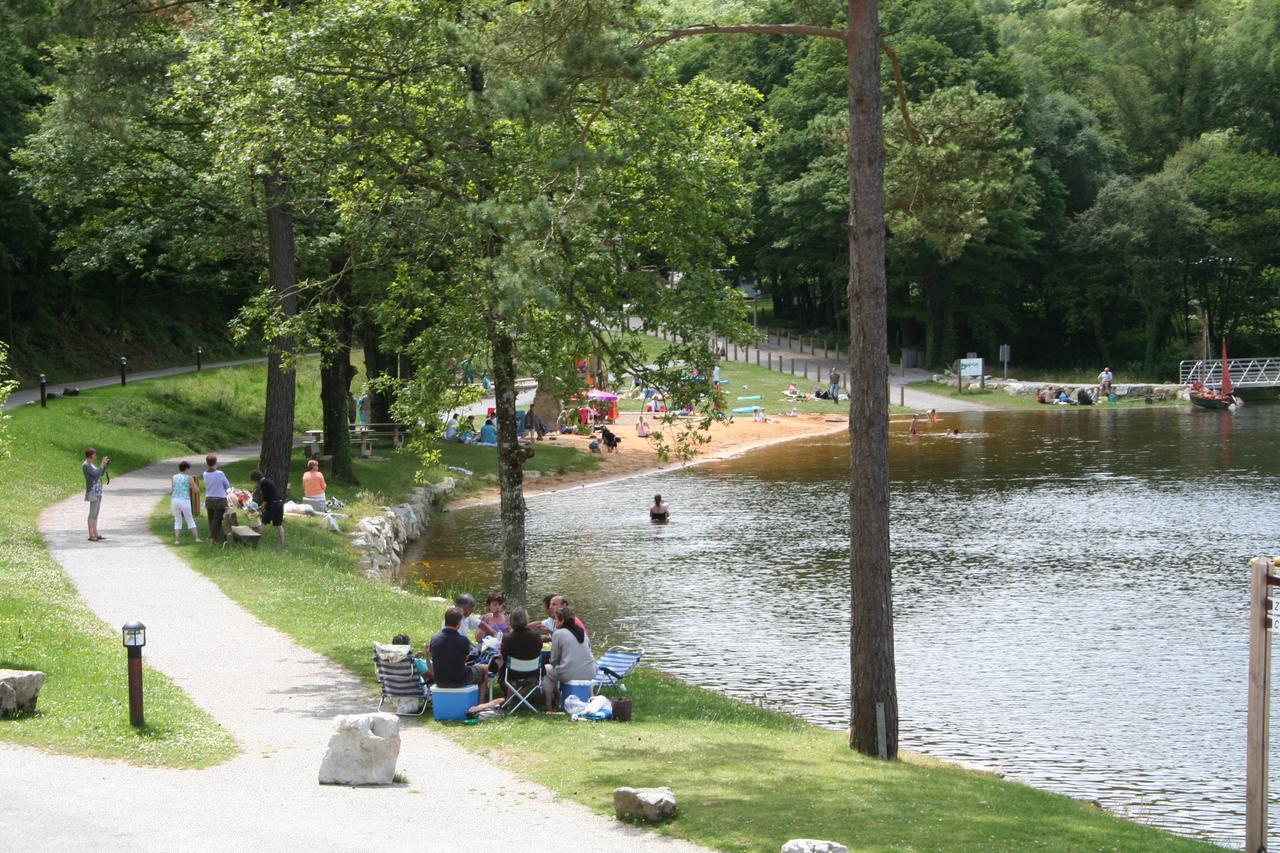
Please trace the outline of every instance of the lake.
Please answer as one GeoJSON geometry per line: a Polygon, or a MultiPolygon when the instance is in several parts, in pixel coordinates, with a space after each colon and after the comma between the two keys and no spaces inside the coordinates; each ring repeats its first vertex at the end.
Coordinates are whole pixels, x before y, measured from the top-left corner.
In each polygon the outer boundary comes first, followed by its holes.
{"type": "MultiPolygon", "coordinates": [[[[1249,557],[1279,553],[1280,406],[1258,404],[1232,414],[1172,407],[984,413],[947,416],[961,436],[892,434],[891,457],[895,632],[903,747],[998,769],[1010,778],[1100,804],[1121,815],[1238,847],[1243,841],[1249,557]]],[[[775,446],[723,462],[529,499],[530,593],[563,592],[591,627],[598,653],[604,640],[643,645],[647,663],[703,686],[770,705],[827,726],[847,727],[849,700],[848,639],[847,439],[843,435],[775,446]],[[673,506],[669,525],[651,525],[645,509],[656,491],[673,506]]],[[[499,580],[497,507],[483,507],[440,515],[433,523],[420,573],[432,581],[465,582],[481,592],[499,580]]],[[[1270,764],[1280,777],[1280,754],[1270,764]]]]}

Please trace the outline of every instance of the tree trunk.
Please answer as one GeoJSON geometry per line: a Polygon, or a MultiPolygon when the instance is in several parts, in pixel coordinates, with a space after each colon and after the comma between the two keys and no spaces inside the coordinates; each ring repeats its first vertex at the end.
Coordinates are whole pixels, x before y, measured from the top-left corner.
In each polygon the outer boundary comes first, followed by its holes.
{"type": "Polygon", "coordinates": [[[532,454],[532,449],[519,445],[516,435],[516,367],[514,359],[514,341],[504,332],[495,329],[491,332],[493,373],[498,439],[497,451],[499,474],[503,564],[502,569],[502,591],[510,607],[525,605],[527,597],[527,576],[525,522],[526,506],[523,494],[523,465],[532,454]]]}
{"type": "Polygon", "coordinates": [[[924,365],[930,368],[937,367],[941,362],[941,340],[944,321],[944,299],[942,291],[943,286],[937,265],[930,262],[925,265],[921,278],[922,290],[925,302],[925,317],[926,323],[924,365]]]}
{"type": "Polygon", "coordinates": [[[330,457],[328,476],[334,481],[356,483],[356,478],[352,463],[348,403],[354,370],[350,360],[352,332],[350,309],[350,280],[340,275],[333,294],[338,310],[328,323],[334,342],[333,349],[322,354],[320,374],[322,411],[324,436],[324,453],[330,457]]]}
{"type": "MultiPolygon", "coordinates": [[[[266,398],[259,468],[277,484],[282,492],[288,487],[293,442],[296,383],[292,359],[294,343],[292,335],[281,335],[272,340],[268,354],[266,398]]],[[[270,284],[278,306],[286,318],[291,318],[296,314],[297,298],[296,290],[297,266],[295,251],[293,214],[287,175],[282,175],[278,162],[264,177],[270,284]]]]}
{"type": "MultiPolygon", "coordinates": [[[[388,376],[395,357],[388,358],[381,348],[381,330],[371,320],[366,322],[362,335],[364,351],[365,372],[368,380],[388,376]]],[[[371,386],[367,392],[369,403],[369,417],[371,423],[390,423],[391,394],[384,390],[376,390],[371,386]]]]}
{"type": "Polygon", "coordinates": [[[1145,317],[1144,328],[1144,338],[1145,342],[1143,368],[1148,377],[1156,372],[1157,353],[1159,344],[1161,320],[1154,312],[1148,312],[1145,317]]]}
{"type": "Polygon", "coordinates": [[[850,746],[863,753],[895,758],[898,746],[898,728],[889,537],[887,310],[884,243],[883,188],[884,157],[880,73],[880,41],[877,0],[849,0],[847,41],[849,116],[848,172],[850,201],[849,286],[851,357],[851,399],[850,421],[851,469],[850,496],[851,652],[852,696],[850,746]]]}

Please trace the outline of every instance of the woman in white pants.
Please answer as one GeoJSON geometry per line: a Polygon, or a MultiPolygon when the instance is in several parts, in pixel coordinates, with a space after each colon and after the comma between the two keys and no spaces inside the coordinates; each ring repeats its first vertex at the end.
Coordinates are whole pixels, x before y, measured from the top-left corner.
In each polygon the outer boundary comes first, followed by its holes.
{"type": "Polygon", "coordinates": [[[184,521],[195,542],[200,542],[196,523],[193,512],[193,505],[199,494],[199,485],[189,473],[190,464],[183,460],[178,467],[179,473],[172,476],[171,509],[174,520],[175,545],[180,543],[180,535],[184,521]]]}

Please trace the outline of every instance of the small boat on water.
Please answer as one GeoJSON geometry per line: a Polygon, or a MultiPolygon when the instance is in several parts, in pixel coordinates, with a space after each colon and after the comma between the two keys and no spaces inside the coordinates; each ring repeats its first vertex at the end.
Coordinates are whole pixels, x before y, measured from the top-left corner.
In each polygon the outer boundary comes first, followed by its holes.
{"type": "Polygon", "coordinates": [[[1219,390],[1214,390],[1206,387],[1201,383],[1195,383],[1192,388],[1189,397],[1191,403],[1202,408],[1218,410],[1229,410],[1233,411],[1241,405],[1242,401],[1234,392],[1230,377],[1225,338],[1222,345],[1222,382],[1219,390]]]}

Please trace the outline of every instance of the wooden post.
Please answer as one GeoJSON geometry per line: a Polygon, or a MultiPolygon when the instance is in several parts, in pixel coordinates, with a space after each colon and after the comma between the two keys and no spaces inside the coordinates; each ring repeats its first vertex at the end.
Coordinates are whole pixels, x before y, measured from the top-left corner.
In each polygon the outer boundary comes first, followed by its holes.
{"type": "Polygon", "coordinates": [[[758,346],[755,352],[756,354],[756,366],[760,366],[761,362],[760,355],[760,349],[758,346]]]}
{"type": "Polygon", "coordinates": [[[738,347],[735,341],[733,345],[733,359],[735,362],[738,361],[738,347]]]}
{"type": "Polygon", "coordinates": [[[899,386],[900,392],[900,400],[899,405],[905,409],[905,385],[899,386]]]}
{"type": "Polygon", "coordinates": [[[804,377],[807,381],[809,378],[809,362],[806,360],[804,363],[804,377]]]}
{"type": "Polygon", "coordinates": [[[1270,586],[1276,583],[1269,570],[1274,563],[1280,563],[1280,557],[1273,561],[1259,556],[1250,561],[1251,577],[1249,643],[1246,780],[1246,850],[1254,853],[1267,850],[1267,815],[1269,716],[1269,686],[1271,645],[1270,586]]]}
{"type": "Polygon", "coordinates": [[[791,359],[791,367],[789,373],[791,376],[795,376],[795,360],[793,356],[791,359]]]}
{"type": "Polygon", "coordinates": [[[773,371],[772,362],[772,352],[770,351],[767,358],[767,366],[768,370],[773,371]]]}

